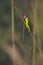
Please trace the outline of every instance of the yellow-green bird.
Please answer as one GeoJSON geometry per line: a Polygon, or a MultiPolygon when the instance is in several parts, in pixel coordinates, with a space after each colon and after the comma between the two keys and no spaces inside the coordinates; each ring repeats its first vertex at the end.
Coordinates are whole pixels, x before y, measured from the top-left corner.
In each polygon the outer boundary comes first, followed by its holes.
{"type": "Polygon", "coordinates": [[[28,31],[30,31],[30,27],[29,22],[30,21],[28,17],[25,15],[23,17],[25,22],[26,28],[27,26],[28,31]]]}

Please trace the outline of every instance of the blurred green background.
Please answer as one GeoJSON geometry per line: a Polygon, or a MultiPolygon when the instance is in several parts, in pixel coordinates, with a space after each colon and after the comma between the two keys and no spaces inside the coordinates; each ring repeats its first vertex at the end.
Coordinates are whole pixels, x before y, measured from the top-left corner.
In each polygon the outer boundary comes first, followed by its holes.
{"type": "MultiPolygon", "coordinates": [[[[14,23],[16,36],[16,42],[17,40],[18,44],[24,53],[25,58],[24,56],[24,58],[27,63],[29,62],[31,65],[31,54],[32,42],[31,33],[28,33],[27,29],[25,27],[24,36],[24,43],[23,40],[23,24],[22,20],[18,14],[16,10],[14,12],[14,21],[15,25],[14,23]]],[[[0,0],[0,43],[5,44],[9,44],[9,41],[11,41],[11,24],[12,26],[11,21],[11,0],[0,0]]],[[[33,25],[33,19],[32,21],[33,18],[32,5],[33,7],[32,2],[34,3],[34,0],[15,0],[14,5],[14,6],[18,6],[17,7],[20,12],[22,16],[26,13],[30,19],[30,20],[33,25]]],[[[43,0],[39,1],[41,0],[38,0],[37,11],[37,23],[39,31],[40,36],[39,36],[41,40],[42,51],[43,49],[43,0]]],[[[7,55],[9,57],[6,53],[6,56],[5,53],[0,50],[0,64],[1,65],[1,63],[2,62],[6,62],[7,61],[8,63],[11,62],[9,59],[9,62],[6,60],[7,59],[7,55]],[[5,59],[6,61],[2,60],[5,59]]],[[[3,65],[7,65],[7,64],[2,64],[3,65]]],[[[9,64],[8,65],[11,65],[11,63],[9,64]]],[[[14,9],[15,9],[15,8],[14,7],[14,9]]]]}

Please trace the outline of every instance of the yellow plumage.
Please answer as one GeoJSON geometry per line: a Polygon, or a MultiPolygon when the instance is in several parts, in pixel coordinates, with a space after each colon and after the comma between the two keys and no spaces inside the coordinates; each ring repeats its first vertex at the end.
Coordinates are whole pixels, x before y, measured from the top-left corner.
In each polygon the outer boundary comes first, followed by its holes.
{"type": "Polygon", "coordinates": [[[26,26],[30,32],[29,20],[28,18],[25,18],[25,22],[26,26]]]}

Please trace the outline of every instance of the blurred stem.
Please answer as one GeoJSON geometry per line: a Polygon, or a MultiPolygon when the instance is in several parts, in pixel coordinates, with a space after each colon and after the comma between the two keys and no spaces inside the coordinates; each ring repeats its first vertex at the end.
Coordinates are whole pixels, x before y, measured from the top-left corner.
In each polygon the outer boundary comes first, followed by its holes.
{"type": "Polygon", "coordinates": [[[12,51],[13,57],[13,64],[16,65],[16,60],[14,56],[14,0],[11,0],[11,14],[12,26],[12,40],[13,52],[12,51]]]}
{"type": "MultiPolygon", "coordinates": [[[[37,16],[37,0],[35,0],[33,4],[34,4],[33,7],[33,36],[36,40],[36,28],[37,16]]],[[[36,65],[35,58],[35,50],[36,52],[35,47],[35,41],[33,39],[33,51],[32,49],[33,53],[32,56],[33,54],[32,59],[32,65],[36,65]]]]}
{"type": "Polygon", "coordinates": [[[14,0],[11,0],[11,13],[12,25],[12,44],[14,44],[14,0]]]}

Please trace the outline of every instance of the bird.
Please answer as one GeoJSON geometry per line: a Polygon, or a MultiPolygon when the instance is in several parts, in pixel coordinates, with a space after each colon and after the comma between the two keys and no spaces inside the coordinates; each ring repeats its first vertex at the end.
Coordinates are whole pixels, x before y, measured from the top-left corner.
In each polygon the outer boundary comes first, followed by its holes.
{"type": "Polygon", "coordinates": [[[23,16],[25,24],[28,30],[29,32],[30,30],[30,23],[29,25],[30,21],[29,18],[25,15],[23,16]]]}

